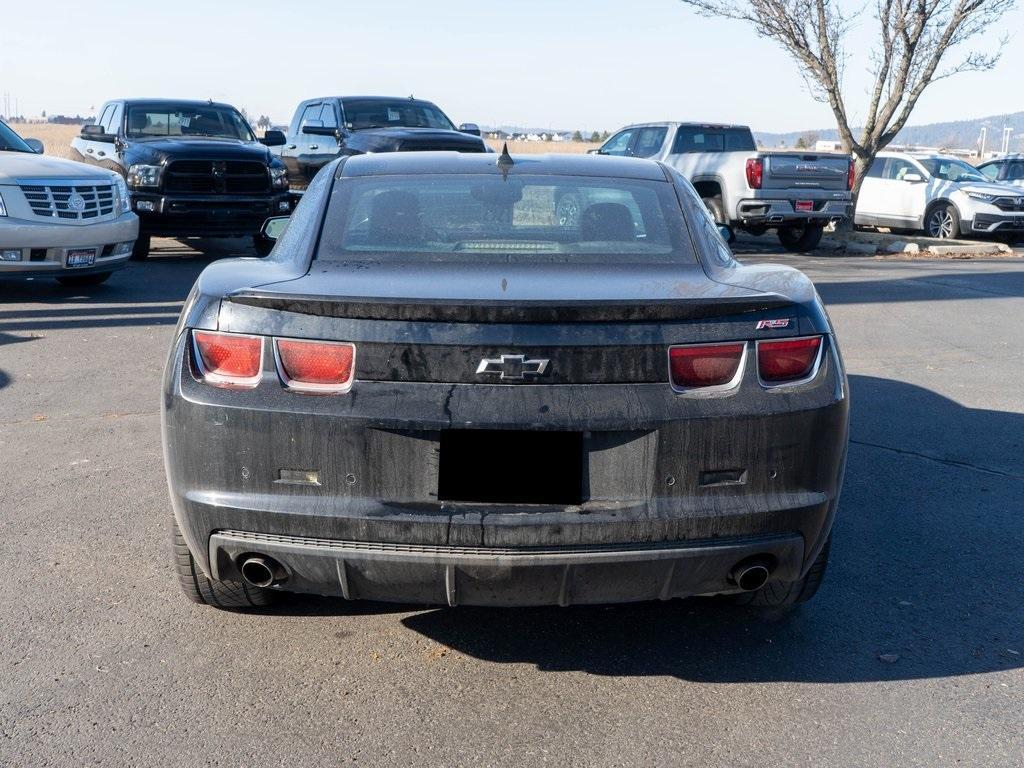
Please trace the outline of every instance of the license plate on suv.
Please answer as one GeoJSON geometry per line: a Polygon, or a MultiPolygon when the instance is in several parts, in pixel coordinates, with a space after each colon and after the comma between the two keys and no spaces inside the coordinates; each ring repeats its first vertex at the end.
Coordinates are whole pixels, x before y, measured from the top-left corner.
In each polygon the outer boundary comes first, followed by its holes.
{"type": "Polygon", "coordinates": [[[814,208],[814,204],[813,201],[797,201],[795,205],[795,210],[798,212],[813,212],[814,208]]]}
{"type": "Polygon", "coordinates": [[[95,249],[77,249],[67,251],[66,267],[82,267],[93,266],[95,263],[96,253],[95,249]]]}

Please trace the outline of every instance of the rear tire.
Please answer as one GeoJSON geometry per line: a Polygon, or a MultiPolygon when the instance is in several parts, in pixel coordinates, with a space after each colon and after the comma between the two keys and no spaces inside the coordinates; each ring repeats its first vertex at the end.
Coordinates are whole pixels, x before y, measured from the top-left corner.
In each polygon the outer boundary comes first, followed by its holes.
{"type": "Polygon", "coordinates": [[[211,579],[200,569],[187,546],[178,526],[177,521],[173,521],[173,540],[172,544],[175,572],[180,585],[187,598],[194,603],[210,605],[217,608],[227,610],[248,610],[266,607],[278,597],[274,591],[257,587],[253,587],[241,582],[218,581],[211,579]]]}
{"type": "Polygon", "coordinates": [[[99,272],[85,275],[73,275],[61,276],[56,278],[61,285],[69,287],[86,287],[98,285],[103,283],[111,276],[112,272],[99,272]]]}
{"type": "Polygon", "coordinates": [[[823,234],[823,225],[810,223],[803,225],[793,225],[777,228],[777,234],[781,244],[788,250],[792,252],[798,252],[812,250],[818,246],[823,234]]]}
{"type": "Polygon", "coordinates": [[[140,235],[134,244],[131,256],[131,260],[145,260],[149,255],[151,247],[151,237],[148,235],[140,235]]]}
{"type": "Polygon", "coordinates": [[[952,239],[960,236],[960,221],[958,211],[954,205],[947,203],[938,203],[929,209],[925,218],[925,235],[940,239],[952,239]]]}
{"type": "Polygon", "coordinates": [[[822,583],[826,572],[830,554],[831,536],[829,536],[813,564],[804,577],[792,582],[770,581],[760,589],[733,596],[733,602],[739,605],[776,608],[787,607],[807,602],[816,594],[822,583]]]}

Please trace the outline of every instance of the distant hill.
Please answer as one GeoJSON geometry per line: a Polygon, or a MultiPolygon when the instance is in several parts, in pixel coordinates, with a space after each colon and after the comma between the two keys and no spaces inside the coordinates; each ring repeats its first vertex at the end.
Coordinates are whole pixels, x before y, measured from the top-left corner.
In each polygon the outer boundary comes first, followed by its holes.
{"type": "MultiPolygon", "coordinates": [[[[895,139],[895,144],[912,144],[931,147],[971,149],[976,148],[982,127],[987,125],[988,131],[985,151],[1000,150],[1004,125],[1012,128],[1010,151],[1024,152],[1024,111],[1014,113],[971,119],[905,127],[895,139]]],[[[767,147],[782,146],[792,147],[800,137],[815,133],[820,140],[838,140],[838,132],[834,128],[784,133],[768,133],[755,131],[755,137],[767,147]]]]}

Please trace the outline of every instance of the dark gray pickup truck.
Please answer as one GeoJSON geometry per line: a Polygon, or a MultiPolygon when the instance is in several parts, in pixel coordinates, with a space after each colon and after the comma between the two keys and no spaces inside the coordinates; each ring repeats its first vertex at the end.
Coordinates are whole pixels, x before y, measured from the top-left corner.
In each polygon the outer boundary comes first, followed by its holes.
{"type": "MultiPolygon", "coordinates": [[[[826,224],[849,217],[853,171],[851,158],[845,154],[808,151],[758,151],[751,130],[747,126],[673,122],[656,122],[627,126],[608,139],[595,153],[659,160],[679,170],[694,186],[719,225],[742,229],[759,235],[774,227],[782,244],[790,250],[801,251],[816,248],[826,224]]],[[[575,201],[567,200],[562,206],[570,213],[575,201]]]]}
{"type": "Polygon", "coordinates": [[[321,97],[303,101],[296,110],[288,129],[286,143],[279,153],[288,170],[289,185],[293,192],[301,193],[322,167],[339,156],[379,152],[408,151],[454,151],[480,153],[489,151],[481,137],[479,127],[469,122],[458,127],[433,103],[412,98],[392,97],[347,97],[321,97]]]}

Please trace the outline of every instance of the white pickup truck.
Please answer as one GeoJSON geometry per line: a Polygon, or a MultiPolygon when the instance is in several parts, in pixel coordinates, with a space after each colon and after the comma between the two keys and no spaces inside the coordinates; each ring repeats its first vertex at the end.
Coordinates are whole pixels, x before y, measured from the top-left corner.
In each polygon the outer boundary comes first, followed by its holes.
{"type": "Polygon", "coordinates": [[[853,171],[852,159],[845,154],[807,151],[758,151],[751,130],[746,126],[672,122],[655,122],[627,126],[613,135],[593,153],[645,158],[661,161],[676,169],[693,184],[720,226],[743,229],[757,235],[776,228],[780,242],[790,250],[801,251],[816,248],[826,223],[849,217],[853,171]]]}

